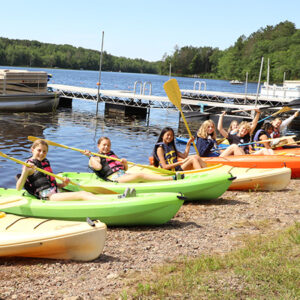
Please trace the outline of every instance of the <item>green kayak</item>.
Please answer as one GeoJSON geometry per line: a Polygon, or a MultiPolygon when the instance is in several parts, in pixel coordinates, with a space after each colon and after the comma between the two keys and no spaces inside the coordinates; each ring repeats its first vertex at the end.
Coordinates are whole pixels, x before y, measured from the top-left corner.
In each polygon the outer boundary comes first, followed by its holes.
{"type": "Polygon", "coordinates": [[[24,191],[18,191],[15,189],[8,189],[0,188],[0,200],[5,200],[5,197],[9,198],[22,196],[29,201],[25,204],[1,210],[9,213],[26,216],[52,219],[75,220],[84,220],[88,217],[91,219],[98,219],[102,222],[108,225],[120,225],[124,226],[135,225],[157,225],[166,223],[177,213],[184,201],[181,198],[177,193],[160,193],[138,194],[134,197],[118,198],[122,195],[111,194],[113,195],[99,195],[99,200],[91,201],[59,201],[47,201],[37,199],[24,191]]]}
{"type": "MultiPolygon", "coordinates": [[[[192,201],[198,201],[215,199],[219,197],[228,189],[234,178],[227,172],[202,172],[185,175],[185,178],[180,180],[162,181],[157,181],[138,183],[120,183],[105,181],[101,179],[94,173],[87,173],[65,172],[58,175],[67,177],[73,181],[85,186],[99,186],[107,188],[122,194],[127,187],[135,189],[137,193],[148,193],[171,192],[182,193],[187,200],[192,201]]],[[[72,185],[65,187],[70,190],[77,191],[78,187],[72,185]]]]}

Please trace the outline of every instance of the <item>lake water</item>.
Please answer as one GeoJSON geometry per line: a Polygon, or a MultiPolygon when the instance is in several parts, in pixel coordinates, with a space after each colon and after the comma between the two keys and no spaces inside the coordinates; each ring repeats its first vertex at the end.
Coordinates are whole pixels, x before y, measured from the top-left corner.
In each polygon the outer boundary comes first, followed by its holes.
{"type": "MultiPolygon", "coordinates": [[[[26,139],[29,135],[48,139],[61,144],[81,149],[87,149],[97,152],[96,142],[100,136],[108,136],[112,142],[112,148],[118,156],[137,163],[147,164],[154,145],[162,128],[166,126],[171,126],[177,134],[178,124],[178,112],[169,112],[159,109],[151,109],[148,127],[146,120],[141,120],[129,118],[104,118],[104,104],[99,105],[98,117],[95,116],[96,108],[96,102],[73,99],[73,108],[63,108],[54,113],[0,113],[0,151],[23,161],[30,157],[30,150],[31,142],[26,139]]],[[[101,72],[101,89],[133,90],[135,81],[152,82],[152,95],[165,95],[162,84],[170,78],[168,76],[107,72],[101,72]]],[[[78,152],[51,146],[47,156],[50,161],[54,172],[70,171],[87,172],[88,158],[78,152]]],[[[48,69],[37,69],[45,71],[53,75],[50,83],[71,85],[85,87],[96,88],[99,77],[99,73],[95,71],[48,69]]],[[[15,175],[21,172],[22,166],[10,160],[0,157],[0,187],[15,188],[15,175]]],[[[239,92],[244,92],[244,86],[235,86],[226,81],[205,79],[208,90],[239,92]]],[[[193,89],[194,82],[201,79],[177,77],[181,89],[193,89]]],[[[248,86],[248,93],[256,93],[257,84],[251,82],[248,86]]]]}

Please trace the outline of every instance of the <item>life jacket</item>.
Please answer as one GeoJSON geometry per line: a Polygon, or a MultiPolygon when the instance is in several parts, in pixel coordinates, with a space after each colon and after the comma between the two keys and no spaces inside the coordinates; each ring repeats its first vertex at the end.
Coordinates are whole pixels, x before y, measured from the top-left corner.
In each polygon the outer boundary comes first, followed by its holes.
{"type": "MultiPolygon", "coordinates": [[[[38,198],[40,198],[39,192],[46,189],[50,188],[54,188],[57,193],[57,184],[55,178],[38,171],[36,171],[31,175],[27,177],[26,183],[24,186],[27,191],[32,194],[38,198]]],[[[50,163],[46,158],[42,161],[40,161],[36,159],[30,159],[26,161],[32,163],[39,168],[49,172],[53,173],[50,164],[50,163]]]]}
{"type": "Polygon", "coordinates": [[[280,132],[276,130],[274,130],[271,135],[272,138],[279,138],[280,136],[280,132]]]}
{"type": "MultiPolygon", "coordinates": [[[[119,161],[113,160],[114,159],[100,157],[100,162],[102,167],[101,170],[96,170],[91,168],[97,175],[99,177],[103,179],[107,180],[109,176],[120,170],[124,170],[125,168],[123,164],[119,161]]],[[[117,158],[113,151],[109,151],[111,152],[105,154],[105,156],[113,157],[117,158]]]]}
{"type": "MultiPolygon", "coordinates": [[[[260,129],[255,133],[254,138],[253,140],[256,141],[260,141],[259,139],[261,135],[265,134],[269,139],[271,137],[267,132],[262,129],[260,129]]],[[[257,147],[264,147],[264,144],[260,143],[256,144],[257,147]]]]}
{"type": "MultiPolygon", "coordinates": [[[[246,136],[241,137],[237,135],[238,134],[233,135],[229,133],[227,138],[230,144],[242,144],[249,143],[251,139],[249,134],[244,135],[246,136]]],[[[245,146],[240,146],[244,151],[247,154],[251,153],[250,152],[250,146],[248,145],[243,145],[245,146]]]]}
{"type": "MultiPolygon", "coordinates": [[[[156,148],[155,154],[158,160],[157,152],[157,148],[161,146],[162,146],[164,153],[164,158],[167,164],[172,164],[178,162],[177,154],[172,144],[166,144],[162,142],[155,144],[155,150],[156,148]]],[[[176,166],[175,169],[175,171],[177,171],[181,170],[181,168],[180,166],[176,166]]],[[[159,163],[161,167],[163,166],[159,163]]]]}

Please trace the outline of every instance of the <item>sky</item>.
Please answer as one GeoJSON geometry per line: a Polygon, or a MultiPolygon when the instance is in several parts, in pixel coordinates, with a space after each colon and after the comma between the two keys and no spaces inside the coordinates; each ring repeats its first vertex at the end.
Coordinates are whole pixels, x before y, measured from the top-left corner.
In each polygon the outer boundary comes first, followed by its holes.
{"type": "Polygon", "coordinates": [[[279,23],[287,20],[294,23],[299,30],[300,26],[300,0],[257,0],[245,1],[239,0],[150,0],[146,1],[140,0],[79,0],[53,0],[49,1],[39,0],[10,0],[1,2],[0,36],[12,39],[24,39],[56,44],[65,44],[101,51],[102,33],[104,31],[103,50],[110,54],[130,58],[139,58],[151,61],[161,60],[164,54],[172,55],[175,47],[191,46],[196,47],[217,47],[222,50],[232,46],[241,35],[248,36],[252,33],[269,25],[274,26],[279,23]]]}

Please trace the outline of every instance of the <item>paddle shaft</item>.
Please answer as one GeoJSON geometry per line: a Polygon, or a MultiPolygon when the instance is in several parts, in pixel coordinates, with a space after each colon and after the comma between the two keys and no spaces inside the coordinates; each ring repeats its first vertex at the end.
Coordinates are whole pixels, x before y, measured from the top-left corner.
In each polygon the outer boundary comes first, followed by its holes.
{"type": "MultiPolygon", "coordinates": [[[[186,128],[188,132],[190,138],[192,138],[193,137],[191,133],[188,125],[183,112],[182,110],[181,101],[181,93],[177,80],[173,78],[164,83],[164,88],[167,95],[169,99],[172,103],[180,112],[186,128]]],[[[198,156],[199,154],[199,152],[193,140],[193,145],[197,154],[198,156]]]]}
{"type": "MultiPolygon", "coordinates": [[[[80,187],[83,191],[84,190],[88,192],[101,194],[100,193],[116,194],[116,192],[112,191],[112,190],[100,187],[86,187],[79,184],[70,180],[69,179],[69,183],[76,186],[80,187]]],[[[4,157],[13,161],[20,164],[30,168],[33,168],[33,166],[32,165],[15,158],[9,156],[1,152],[0,151],[0,156],[4,157]]],[[[38,167],[34,166],[35,171],[36,170],[40,172],[58,179],[62,181],[62,183],[65,179],[65,178],[47,171],[38,167]]]]}
{"type": "MultiPolygon", "coordinates": [[[[191,133],[188,125],[184,115],[181,109],[180,111],[181,115],[184,122],[187,130],[190,137],[191,138],[193,137],[191,133]]],[[[193,140],[193,145],[197,154],[198,156],[199,154],[199,152],[194,141],[193,140]]]]}
{"type": "Polygon", "coordinates": [[[285,112],[290,111],[291,109],[290,107],[284,106],[283,108],[272,114],[271,115],[264,118],[258,121],[258,123],[260,123],[266,120],[279,114],[285,112]]]}
{"type": "MultiPolygon", "coordinates": [[[[248,143],[238,144],[238,146],[245,146],[255,144],[263,143],[267,142],[271,142],[275,140],[282,140],[290,138],[293,138],[297,136],[295,135],[291,135],[293,136],[285,136],[278,138],[271,139],[259,141],[250,142],[248,143]]],[[[216,150],[223,150],[227,148],[228,147],[220,147],[216,148],[216,150]]]]}
{"type": "MultiPolygon", "coordinates": [[[[168,170],[151,166],[144,165],[131,162],[126,162],[129,164],[138,166],[143,168],[147,168],[156,172],[168,175],[173,175],[176,173],[175,172],[168,170]]],[[[75,151],[82,153],[84,152],[84,150],[64,145],[55,142],[49,141],[51,140],[42,139],[50,145],[59,147],[75,151]]],[[[92,155],[104,158],[108,158],[114,160],[119,161],[121,162],[122,160],[116,157],[109,156],[103,155],[98,153],[90,152],[92,155]]],[[[31,136],[27,136],[30,141],[34,141],[40,139],[40,138],[35,137],[31,136]]]]}
{"type": "MultiPolygon", "coordinates": [[[[20,160],[9,156],[1,152],[0,151],[0,156],[4,157],[11,160],[15,162],[23,165],[30,168],[34,168],[36,170],[45,174],[56,178],[62,181],[64,181],[64,178],[60,176],[47,171],[38,167],[32,165],[28,163],[24,162],[20,160]]],[[[74,182],[70,181],[71,184],[75,185],[80,186],[80,185],[74,182]]]]}
{"type": "MultiPolygon", "coordinates": [[[[27,203],[28,201],[27,199],[22,197],[23,196],[6,196],[8,197],[4,197],[4,199],[0,199],[0,209],[3,209],[18,206],[22,205],[27,203]]],[[[0,213],[1,214],[1,211],[0,213]]],[[[1,215],[0,216],[1,218],[1,215]]]]}

